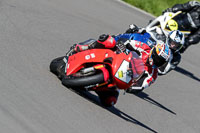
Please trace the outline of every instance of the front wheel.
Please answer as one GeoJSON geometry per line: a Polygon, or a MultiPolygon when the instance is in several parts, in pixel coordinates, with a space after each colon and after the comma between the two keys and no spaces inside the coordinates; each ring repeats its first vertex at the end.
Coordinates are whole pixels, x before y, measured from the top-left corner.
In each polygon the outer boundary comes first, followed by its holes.
{"type": "Polygon", "coordinates": [[[64,63],[63,58],[66,56],[61,56],[63,57],[59,57],[51,61],[50,66],[50,71],[58,76],[60,79],[65,75],[64,71],[65,65],[65,61],[64,63]]]}

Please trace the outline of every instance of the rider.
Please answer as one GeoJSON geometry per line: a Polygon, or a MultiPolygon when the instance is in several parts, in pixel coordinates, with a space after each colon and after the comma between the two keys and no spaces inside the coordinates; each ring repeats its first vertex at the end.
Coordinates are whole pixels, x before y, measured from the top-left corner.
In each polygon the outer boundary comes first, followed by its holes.
{"type": "Polygon", "coordinates": [[[171,31],[166,39],[166,42],[169,46],[171,50],[171,54],[172,54],[170,59],[168,63],[167,63],[161,67],[159,69],[159,74],[163,74],[161,75],[168,73],[170,70],[175,69],[176,66],[180,63],[181,59],[181,55],[179,51],[181,50],[184,45],[185,39],[184,34],[178,30],[173,30],[175,31],[171,31]]]}
{"type": "MultiPolygon", "coordinates": [[[[83,45],[75,44],[72,48],[77,52],[78,52],[89,49],[98,48],[108,48],[114,50],[115,50],[117,45],[125,50],[128,49],[131,51],[135,51],[139,54],[143,61],[145,68],[144,67],[145,71],[144,74],[137,83],[138,84],[133,84],[128,90],[127,88],[127,92],[136,93],[140,92],[141,91],[151,85],[156,80],[158,72],[157,68],[168,62],[171,54],[171,50],[169,49],[168,45],[160,41],[155,45],[150,45],[150,43],[142,42],[141,39],[142,37],[131,39],[129,38],[133,38],[133,34],[121,34],[116,36],[112,36],[104,34],[100,36],[98,40],[91,44],[87,45],[83,45]],[[125,43],[121,40],[125,40],[126,39],[125,43]],[[121,43],[116,43],[119,42],[121,43]]],[[[143,34],[139,34],[141,35],[145,37],[145,36],[149,36],[148,32],[143,34]]]]}
{"type": "Polygon", "coordinates": [[[150,37],[150,34],[146,33],[140,34],[142,33],[138,33],[134,34],[121,34],[115,37],[115,38],[117,41],[124,38],[128,39],[130,40],[126,41],[124,44],[128,50],[135,51],[139,54],[143,61],[145,68],[144,67],[145,71],[144,74],[140,79],[139,81],[138,81],[134,84],[128,89],[125,91],[136,94],[144,89],[148,87],[153,83],[154,83],[157,78],[158,72],[158,67],[160,67],[167,63],[169,60],[171,55],[171,51],[169,48],[169,46],[162,41],[153,42],[150,37]],[[133,38],[134,39],[129,39],[131,38],[133,38]]]}
{"type": "MultiPolygon", "coordinates": [[[[162,36],[164,35],[157,36],[158,39],[164,42],[166,42],[166,44],[168,44],[171,51],[171,55],[168,63],[164,64],[163,66],[158,69],[160,75],[166,74],[167,73],[171,70],[175,68],[180,62],[181,58],[180,49],[184,46],[185,40],[184,34],[178,30],[174,30],[169,33],[168,37],[162,36]]],[[[143,28],[138,28],[136,25],[132,24],[128,27],[130,28],[124,33],[139,33],[143,34],[147,31],[143,28]]],[[[154,39],[150,37],[149,40],[151,40],[155,45],[158,40],[154,40],[154,39]]]]}
{"type": "Polygon", "coordinates": [[[177,4],[175,5],[171,8],[167,8],[167,9],[163,11],[163,13],[168,12],[174,12],[181,11],[183,12],[181,17],[181,21],[178,22],[179,26],[182,26],[183,29],[186,29],[191,31],[191,33],[186,37],[185,41],[185,45],[183,47],[180,51],[182,53],[192,44],[196,44],[200,42],[200,2],[196,1],[189,1],[189,2],[182,4],[177,4]]]}

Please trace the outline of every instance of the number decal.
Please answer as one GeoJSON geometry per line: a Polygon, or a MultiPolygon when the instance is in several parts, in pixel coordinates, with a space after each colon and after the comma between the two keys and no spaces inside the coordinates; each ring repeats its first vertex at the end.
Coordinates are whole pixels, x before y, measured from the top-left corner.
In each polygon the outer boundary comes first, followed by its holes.
{"type": "Polygon", "coordinates": [[[95,58],[95,54],[93,53],[89,54],[91,55],[86,55],[85,58],[87,60],[94,58],[95,58]]]}
{"type": "Polygon", "coordinates": [[[90,55],[86,55],[85,58],[87,60],[91,59],[90,58],[90,55]]]}
{"type": "Polygon", "coordinates": [[[91,58],[95,58],[95,54],[93,52],[91,55],[91,58]]]}

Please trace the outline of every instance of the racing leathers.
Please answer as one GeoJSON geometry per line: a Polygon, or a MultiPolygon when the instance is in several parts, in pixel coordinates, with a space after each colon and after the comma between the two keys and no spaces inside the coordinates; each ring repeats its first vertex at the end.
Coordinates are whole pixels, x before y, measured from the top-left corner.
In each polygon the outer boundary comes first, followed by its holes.
{"type": "MultiPolygon", "coordinates": [[[[176,68],[176,66],[180,63],[181,59],[181,55],[179,51],[175,51],[171,49],[171,55],[168,62],[165,63],[165,64],[158,68],[158,75],[164,75],[168,73],[170,71],[176,68]]],[[[129,34],[138,33],[142,34],[146,33],[146,32],[145,28],[141,28],[135,25],[136,24],[132,24],[128,26],[130,27],[126,30],[125,34],[129,34]]],[[[157,36],[157,38],[158,40],[156,40],[149,36],[148,42],[151,42],[152,45],[156,45],[156,43],[157,41],[161,41],[166,42],[167,45],[168,41],[165,39],[167,39],[164,35],[161,35],[157,36]]]]}
{"type": "Polygon", "coordinates": [[[148,87],[153,83],[154,83],[157,78],[158,72],[158,70],[156,66],[154,65],[150,65],[149,62],[149,56],[151,48],[155,45],[156,42],[149,39],[150,35],[147,33],[142,34],[136,33],[132,34],[130,33],[128,34],[124,33],[126,34],[121,34],[115,37],[115,39],[116,41],[121,40],[127,40],[124,44],[128,50],[134,51],[138,53],[142,59],[143,63],[144,63],[144,67],[145,71],[142,77],[134,84],[128,89],[127,88],[127,92],[133,93],[137,94],[137,93],[142,91],[144,89],[148,87]]]}
{"type": "Polygon", "coordinates": [[[181,28],[186,30],[187,31],[191,31],[191,32],[185,39],[185,44],[181,50],[180,51],[182,54],[187,48],[187,47],[191,45],[192,44],[196,44],[200,42],[200,2],[196,1],[189,1],[189,2],[182,4],[177,4],[175,5],[171,8],[169,8],[163,11],[163,13],[166,12],[174,12],[181,11],[183,12],[180,17],[179,21],[177,21],[178,25],[182,27],[181,28]]]}

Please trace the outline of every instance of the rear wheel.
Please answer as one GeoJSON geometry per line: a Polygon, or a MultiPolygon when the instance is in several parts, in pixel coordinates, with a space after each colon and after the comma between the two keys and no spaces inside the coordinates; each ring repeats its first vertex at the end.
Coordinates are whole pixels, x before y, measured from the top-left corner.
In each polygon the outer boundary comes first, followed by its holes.
{"type": "Polygon", "coordinates": [[[104,77],[103,72],[99,71],[98,73],[94,73],[88,74],[86,75],[79,72],[80,73],[71,74],[73,75],[65,76],[62,80],[62,84],[69,88],[90,88],[96,86],[96,84],[104,83],[104,77]]]}
{"type": "Polygon", "coordinates": [[[106,107],[110,107],[114,105],[115,104],[116,104],[119,94],[119,92],[115,89],[116,90],[101,91],[95,92],[98,94],[101,104],[106,107]]]}

